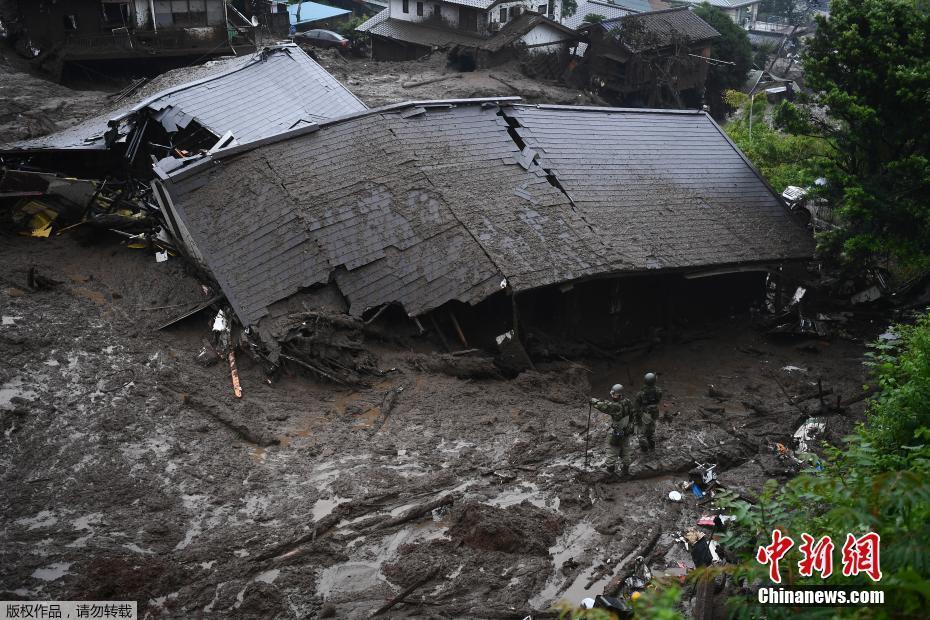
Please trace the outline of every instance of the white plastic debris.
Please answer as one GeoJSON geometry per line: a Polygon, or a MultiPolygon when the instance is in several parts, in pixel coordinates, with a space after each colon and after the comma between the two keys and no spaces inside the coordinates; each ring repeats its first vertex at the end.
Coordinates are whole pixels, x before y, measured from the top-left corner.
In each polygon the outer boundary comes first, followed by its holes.
{"type": "Polygon", "coordinates": [[[874,286],[874,285],[854,295],[850,299],[851,303],[856,304],[868,303],[876,300],[882,297],[882,293],[878,286],[874,286]]]}
{"type": "Polygon", "coordinates": [[[796,372],[807,372],[806,370],[800,367],[792,365],[788,365],[784,367],[783,366],[782,370],[789,373],[796,372]]]}
{"type": "Polygon", "coordinates": [[[156,252],[155,257],[156,258],[156,262],[160,263],[165,262],[167,261],[169,256],[167,251],[162,251],[164,252],[156,252]]]}
{"type": "Polygon", "coordinates": [[[808,418],[796,431],[793,436],[795,440],[799,452],[810,452],[810,443],[825,430],[826,422],[819,418],[808,418]]]}
{"type": "Polygon", "coordinates": [[[220,310],[216,316],[213,325],[212,330],[215,332],[223,332],[227,331],[228,327],[228,322],[225,315],[224,311],[220,310]]]}
{"type": "Polygon", "coordinates": [[[806,289],[803,287],[798,287],[795,292],[792,298],[790,305],[794,305],[800,302],[803,298],[806,293],[806,289]]]}
{"type": "Polygon", "coordinates": [[[585,609],[591,609],[594,607],[595,601],[594,599],[589,597],[590,598],[586,598],[582,599],[581,603],[581,607],[585,609]]]}
{"type": "Polygon", "coordinates": [[[681,502],[682,500],[682,496],[680,492],[674,490],[668,493],[668,499],[674,502],[681,502]]]}
{"type": "Polygon", "coordinates": [[[510,341],[514,338],[514,334],[513,329],[509,331],[496,337],[496,342],[499,347],[506,342],[510,341]]]}

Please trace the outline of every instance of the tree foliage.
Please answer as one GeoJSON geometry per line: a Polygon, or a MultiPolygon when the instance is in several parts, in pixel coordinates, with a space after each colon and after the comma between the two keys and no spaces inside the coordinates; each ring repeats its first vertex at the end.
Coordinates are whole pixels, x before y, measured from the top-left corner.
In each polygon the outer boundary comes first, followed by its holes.
{"type": "Polygon", "coordinates": [[[829,155],[829,147],[823,138],[801,135],[792,135],[777,130],[770,125],[771,110],[765,96],[757,96],[750,107],[750,97],[737,91],[727,91],[725,98],[729,106],[738,110],[738,115],[724,126],[726,133],[746,155],[775,190],[781,192],[789,185],[804,187],[812,186],[819,173],[817,164],[829,155]]]}
{"type": "Polygon", "coordinates": [[[865,432],[870,442],[883,453],[895,455],[902,445],[907,445],[914,440],[915,432],[920,428],[930,428],[930,316],[921,318],[915,325],[897,325],[892,332],[897,340],[881,340],[873,344],[867,363],[871,368],[879,389],[878,395],[869,402],[869,426],[865,432]]]}
{"type": "Polygon", "coordinates": [[[725,90],[741,88],[745,82],[747,74],[752,65],[752,49],[746,32],[731,20],[727,14],[706,2],[695,9],[695,14],[713,27],[721,36],[712,42],[710,54],[712,58],[734,64],[710,64],[706,85],[707,93],[706,97],[712,115],[719,119],[723,118],[727,110],[724,96],[725,90]]]}
{"type": "Polygon", "coordinates": [[[803,25],[808,22],[811,16],[814,2],[807,0],[763,0],[760,6],[760,10],[769,15],[774,15],[786,18],[789,24],[803,25]]]}
{"type": "Polygon", "coordinates": [[[561,18],[565,18],[573,16],[576,12],[578,7],[577,0],[562,0],[561,11],[561,18]]]}
{"type": "Polygon", "coordinates": [[[822,173],[830,181],[825,192],[845,222],[844,227],[829,238],[831,245],[853,259],[892,258],[900,263],[926,265],[930,254],[930,135],[925,128],[930,126],[930,11],[920,9],[912,0],[832,0],[830,18],[817,17],[818,30],[803,58],[807,86],[815,92],[816,109],[787,108],[781,116],[785,126],[796,133],[817,133],[830,139],[836,148],[822,173]],[[819,110],[825,110],[829,118],[824,119],[819,110]]]}

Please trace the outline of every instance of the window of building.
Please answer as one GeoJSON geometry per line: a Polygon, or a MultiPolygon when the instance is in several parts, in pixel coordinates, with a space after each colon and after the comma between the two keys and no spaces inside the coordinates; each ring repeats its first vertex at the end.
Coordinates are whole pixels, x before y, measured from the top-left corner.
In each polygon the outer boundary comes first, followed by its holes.
{"type": "Polygon", "coordinates": [[[155,20],[156,26],[200,27],[208,25],[207,10],[207,0],[155,0],[154,5],[155,20]]]}
{"type": "Polygon", "coordinates": [[[433,11],[433,15],[436,17],[441,17],[441,5],[439,4],[435,4],[434,7],[433,11]]]}
{"type": "Polygon", "coordinates": [[[423,2],[417,2],[416,7],[416,12],[417,16],[422,16],[424,15],[424,11],[423,2]]]}
{"type": "Polygon", "coordinates": [[[543,4],[538,6],[537,11],[542,15],[546,15],[547,13],[547,4],[543,4]]]}
{"type": "Polygon", "coordinates": [[[409,0],[402,0],[402,12],[406,14],[409,13],[409,0]]]}
{"type": "Polygon", "coordinates": [[[508,21],[507,13],[507,9],[505,8],[501,8],[500,10],[500,14],[499,21],[503,23],[508,21]]]}

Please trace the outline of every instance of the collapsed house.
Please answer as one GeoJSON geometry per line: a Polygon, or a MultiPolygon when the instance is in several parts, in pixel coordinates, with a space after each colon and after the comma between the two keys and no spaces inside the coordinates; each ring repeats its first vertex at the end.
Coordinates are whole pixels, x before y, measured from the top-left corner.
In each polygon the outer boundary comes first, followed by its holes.
{"type": "Polygon", "coordinates": [[[411,60],[420,58],[435,49],[454,49],[458,58],[466,55],[474,60],[464,65],[483,67],[505,62],[521,52],[533,55],[551,55],[565,57],[569,49],[577,43],[579,36],[574,31],[551,18],[560,10],[561,3],[547,3],[542,0],[526,0],[503,2],[499,0],[440,0],[436,2],[412,2],[408,0],[393,0],[388,7],[358,27],[358,31],[368,33],[371,39],[372,57],[377,60],[411,60]]]}
{"type": "Polygon", "coordinates": [[[183,239],[189,255],[215,278],[239,320],[268,351],[295,330],[306,330],[321,305],[345,316],[370,319],[389,307],[400,308],[419,325],[421,316],[441,332],[440,321],[465,344],[494,347],[495,338],[521,339],[523,327],[552,321],[568,336],[573,326],[594,329],[603,318],[619,332],[637,308],[655,318],[646,298],[699,307],[694,281],[717,279],[728,303],[739,297],[738,287],[750,282],[751,295],[762,295],[761,275],[787,262],[811,258],[812,239],[713,120],[704,112],[528,105],[505,99],[412,102],[384,107],[325,122],[267,142],[218,150],[175,167],[156,166],[155,195],[175,238],[183,239]]]}
{"type": "Polygon", "coordinates": [[[672,9],[629,15],[582,26],[581,30],[587,34],[589,43],[584,53],[581,74],[587,79],[589,87],[607,97],[626,105],[645,105],[651,107],[699,107],[703,99],[711,44],[720,34],[686,6],[672,9]]]}
{"type": "Polygon", "coordinates": [[[170,239],[160,231],[159,215],[148,184],[153,176],[152,162],[161,160],[164,168],[222,146],[253,143],[326,120],[366,110],[366,106],[295,44],[272,46],[252,55],[209,62],[203,66],[165,74],[148,85],[134,84],[138,91],[120,93],[113,110],[56,133],[0,146],[0,201],[12,202],[13,212],[33,234],[47,237],[56,226],[81,223],[145,236],[160,249],[174,249],[170,239]],[[122,103],[135,95],[136,103],[122,103]]]}
{"type": "Polygon", "coordinates": [[[116,107],[109,113],[88,119],[68,129],[43,137],[16,142],[0,147],[0,154],[9,168],[27,166],[79,175],[100,176],[118,170],[143,177],[151,176],[151,160],[180,157],[216,147],[259,141],[292,129],[368,109],[361,101],[295,44],[280,44],[250,55],[214,61],[203,66],[165,75],[144,88],[152,94],[140,96],[137,102],[116,107]],[[185,80],[173,86],[182,75],[185,80]]]}

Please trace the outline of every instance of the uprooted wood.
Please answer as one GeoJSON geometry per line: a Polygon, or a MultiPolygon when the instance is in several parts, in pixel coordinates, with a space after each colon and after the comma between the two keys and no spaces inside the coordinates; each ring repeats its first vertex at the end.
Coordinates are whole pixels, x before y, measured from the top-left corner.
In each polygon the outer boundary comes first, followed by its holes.
{"type": "Polygon", "coordinates": [[[440,573],[440,567],[436,567],[427,572],[423,577],[417,580],[394,597],[384,605],[375,611],[370,617],[376,617],[388,611],[403,600],[413,592],[435,578],[440,573]]]}
{"type": "Polygon", "coordinates": [[[439,82],[451,79],[461,79],[464,75],[460,73],[456,73],[454,74],[449,74],[437,77],[416,81],[402,82],[401,87],[405,89],[413,88],[439,82]]]}
{"type": "Polygon", "coordinates": [[[624,561],[617,567],[614,577],[610,581],[605,587],[603,593],[606,596],[616,596],[626,579],[631,576],[635,568],[636,558],[640,556],[644,557],[648,556],[656,545],[663,531],[661,526],[654,526],[642,540],[643,542],[631,553],[626,556],[624,561]]]}
{"type": "Polygon", "coordinates": [[[396,490],[387,493],[337,505],[330,514],[312,523],[308,531],[294,538],[276,545],[252,558],[252,562],[258,562],[274,558],[279,559],[289,556],[302,545],[313,541],[322,536],[331,530],[344,519],[352,519],[371,511],[383,509],[385,502],[398,496],[396,490]]]}
{"type": "Polygon", "coordinates": [[[287,316],[272,330],[260,329],[261,339],[267,350],[267,359],[276,366],[281,359],[307,370],[322,379],[345,385],[365,385],[364,376],[377,373],[376,361],[363,342],[364,323],[349,316],[316,312],[306,312],[287,316]]]}
{"type": "Polygon", "coordinates": [[[177,393],[182,394],[185,404],[190,407],[206,414],[233,432],[242,439],[250,443],[263,447],[280,444],[279,439],[268,436],[265,432],[253,430],[241,422],[230,418],[224,412],[226,408],[218,404],[211,404],[200,398],[172,389],[177,393]]]}
{"type": "Polygon", "coordinates": [[[394,406],[400,393],[404,391],[404,386],[399,386],[390,390],[384,395],[381,406],[379,418],[377,422],[374,426],[371,433],[371,437],[377,434],[384,425],[394,406]]]}
{"type": "Polygon", "coordinates": [[[502,84],[510,89],[515,93],[519,93],[521,90],[509,82],[493,74],[489,74],[488,76],[498,82],[502,84]]]}
{"type": "Polygon", "coordinates": [[[382,521],[373,523],[369,521],[362,527],[377,531],[390,529],[416,519],[429,513],[438,508],[452,504],[455,498],[453,494],[446,494],[434,500],[415,506],[398,516],[382,521]]]}

